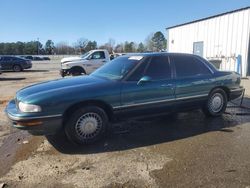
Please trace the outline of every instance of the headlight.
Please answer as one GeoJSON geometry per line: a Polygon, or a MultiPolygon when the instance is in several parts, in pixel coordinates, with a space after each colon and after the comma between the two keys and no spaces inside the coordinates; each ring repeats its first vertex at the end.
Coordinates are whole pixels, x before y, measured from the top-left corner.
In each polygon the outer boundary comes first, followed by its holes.
{"type": "Polygon", "coordinates": [[[70,65],[66,64],[62,64],[62,69],[66,69],[70,68],[70,65]]]}
{"type": "Polygon", "coordinates": [[[41,107],[37,105],[22,103],[24,102],[19,102],[18,106],[20,111],[25,112],[40,112],[41,111],[41,107]]]}

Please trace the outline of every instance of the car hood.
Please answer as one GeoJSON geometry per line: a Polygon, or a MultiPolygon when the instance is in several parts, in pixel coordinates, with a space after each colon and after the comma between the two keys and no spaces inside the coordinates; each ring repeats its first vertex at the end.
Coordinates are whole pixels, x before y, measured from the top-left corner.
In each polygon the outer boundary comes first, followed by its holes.
{"type": "Polygon", "coordinates": [[[30,102],[29,101],[29,99],[48,94],[62,93],[65,91],[73,91],[75,87],[76,88],[81,88],[87,86],[92,86],[100,84],[103,84],[103,82],[107,82],[107,80],[100,78],[92,76],[80,76],[71,78],[66,78],[45,82],[29,86],[22,89],[17,92],[16,97],[18,101],[30,102]]]}
{"type": "Polygon", "coordinates": [[[70,66],[82,64],[89,63],[89,60],[83,59],[79,59],[81,60],[76,60],[63,63],[65,65],[72,65],[70,66]]]}
{"type": "Polygon", "coordinates": [[[63,63],[73,61],[81,60],[82,58],[79,56],[75,56],[73,57],[69,57],[63,58],[61,59],[61,63],[63,63]]]}

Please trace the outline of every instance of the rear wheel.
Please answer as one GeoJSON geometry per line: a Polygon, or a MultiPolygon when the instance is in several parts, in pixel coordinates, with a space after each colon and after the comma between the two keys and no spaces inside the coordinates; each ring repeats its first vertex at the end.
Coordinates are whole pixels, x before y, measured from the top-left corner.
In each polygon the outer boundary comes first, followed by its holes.
{"type": "Polygon", "coordinates": [[[107,126],[108,122],[108,118],[104,110],[98,107],[94,106],[88,106],[81,109],[76,110],[71,116],[67,122],[65,126],[65,132],[68,138],[75,143],[80,144],[85,144],[92,143],[101,139],[106,131],[107,126]]]}
{"type": "Polygon", "coordinates": [[[203,108],[203,112],[208,116],[212,116],[217,117],[215,116],[220,116],[224,113],[227,106],[227,96],[224,90],[219,88],[218,88],[216,89],[215,89],[211,92],[207,101],[204,107],[203,108]]]}
{"type": "Polygon", "coordinates": [[[14,65],[13,68],[14,73],[15,72],[19,72],[23,70],[22,69],[20,65],[14,65]]]}

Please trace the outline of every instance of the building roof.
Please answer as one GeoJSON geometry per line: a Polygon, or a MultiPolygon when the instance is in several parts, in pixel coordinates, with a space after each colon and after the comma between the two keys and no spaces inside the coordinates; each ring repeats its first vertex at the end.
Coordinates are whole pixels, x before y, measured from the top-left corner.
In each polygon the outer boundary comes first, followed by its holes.
{"type": "Polygon", "coordinates": [[[230,11],[223,13],[208,17],[192,21],[181,24],[175,25],[176,26],[171,26],[166,28],[167,30],[170,29],[186,25],[202,21],[217,17],[222,16],[224,15],[233,13],[245,10],[250,9],[250,6],[246,7],[230,11]]]}

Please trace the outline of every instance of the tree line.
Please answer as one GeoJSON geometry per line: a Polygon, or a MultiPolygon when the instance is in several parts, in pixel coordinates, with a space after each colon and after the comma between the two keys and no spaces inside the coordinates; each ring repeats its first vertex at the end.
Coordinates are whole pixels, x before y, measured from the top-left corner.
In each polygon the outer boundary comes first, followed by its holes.
{"type": "Polygon", "coordinates": [[[0,43],[0,55],[41,55],[48,54],[46,55],[61,54],[81,54],[94,49],[107,49],[111,53],[123,53],[138,52],[157,51],[166,50],[167,41],[162,33],[163,32],[158,31],[158,32],[150,34],[145,40],[146,41],[138,43],[131,41],[127,41],[120,43],[116,44],[115,39],[109,39],[108,42],[102,45],[98,46],[97,42],[93,41],[83,38],[78,39],[74,44],[70,45],[66,42],[60,42],[56,44],[51,40],[47,40],[44,45],[38,41],[23,42],[17,41],[19,42],[14,42],[0,43]]]}

